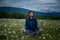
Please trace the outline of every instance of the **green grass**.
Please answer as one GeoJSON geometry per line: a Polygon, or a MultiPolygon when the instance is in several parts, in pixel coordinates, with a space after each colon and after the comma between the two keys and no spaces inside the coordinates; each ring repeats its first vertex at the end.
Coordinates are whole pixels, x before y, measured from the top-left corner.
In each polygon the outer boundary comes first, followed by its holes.
{"type": "Polygon", "coordinates": [[[38,34],[34,37],[31,35],[29,35],[25,36],[24,33],[21,33],[20,28],[25,26],[25,20],[23,19],[0,19],[0,40],[60,40],[60,20],[38,20],[38,26],[39,28],[43,28],[44,31],[40,34],[42,35],[38,34]]]}

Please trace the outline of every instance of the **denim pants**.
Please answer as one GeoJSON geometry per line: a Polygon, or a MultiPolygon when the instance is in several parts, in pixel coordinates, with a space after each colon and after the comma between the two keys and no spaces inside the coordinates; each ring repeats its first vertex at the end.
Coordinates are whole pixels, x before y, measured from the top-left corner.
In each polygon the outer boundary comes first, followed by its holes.
{"type": "Polygon", "coordinates": [[[32,34],[37,34],[41,32],[40,30],[33,31],[29,30],[23,29],[23,32],[29,34],[34,35],[32,34]]]}

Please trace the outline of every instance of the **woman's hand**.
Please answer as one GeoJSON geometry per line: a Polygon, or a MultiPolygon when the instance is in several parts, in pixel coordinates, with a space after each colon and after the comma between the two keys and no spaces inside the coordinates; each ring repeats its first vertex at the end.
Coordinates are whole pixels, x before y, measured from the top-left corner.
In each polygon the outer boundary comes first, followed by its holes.
{"type": "Polygon", "coordinates": [[[43,31],[42,27],[40,30],[41,31],[43,31]]]}

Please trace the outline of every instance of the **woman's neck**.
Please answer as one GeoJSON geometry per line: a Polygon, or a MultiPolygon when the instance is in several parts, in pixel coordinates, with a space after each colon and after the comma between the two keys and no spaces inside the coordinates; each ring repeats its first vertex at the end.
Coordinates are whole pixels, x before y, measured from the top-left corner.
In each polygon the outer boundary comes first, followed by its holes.
{"type": "Polygon", "coordinates": [[[33,17],[30,17],[31,20],[33,17]]]}

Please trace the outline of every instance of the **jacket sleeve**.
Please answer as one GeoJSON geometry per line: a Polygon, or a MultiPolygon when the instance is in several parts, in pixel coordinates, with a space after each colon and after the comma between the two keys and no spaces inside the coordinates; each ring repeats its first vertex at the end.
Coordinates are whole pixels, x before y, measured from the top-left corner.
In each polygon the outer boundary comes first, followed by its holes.
{"type": "Polygon", "coordinates": [[[36,21],[36,26],[35,24],[37,31],[39,28],[38,27],[37,18],[36,21]]]}
{"type": "Polygon", "coordinates": [[[25,23],[25,29],[28,29],[28,20],[26,18],[25,23]]]}
{"type": "Polygon", "coordinates": [[[37,22],[37,18],[35,21],[36,28],[38,24],[37,22]]]}

